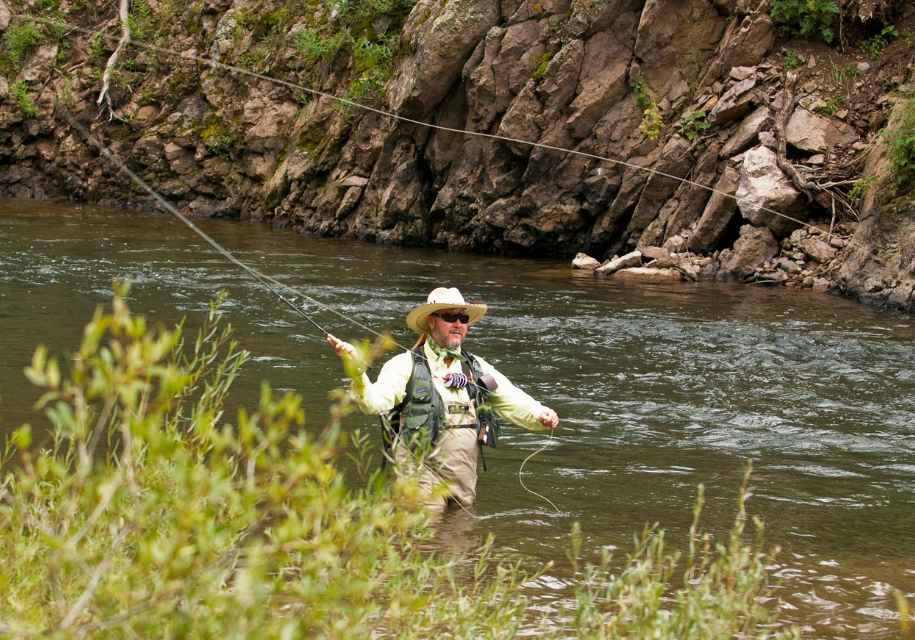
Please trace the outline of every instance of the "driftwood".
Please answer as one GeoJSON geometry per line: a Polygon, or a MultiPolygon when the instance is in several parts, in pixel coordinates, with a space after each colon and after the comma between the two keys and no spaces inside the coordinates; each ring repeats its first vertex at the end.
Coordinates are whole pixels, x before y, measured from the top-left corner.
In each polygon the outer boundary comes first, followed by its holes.
{"type": "Polygon", "coordinates": [[[129,11],[129,0],[120,0],[119,13],[119,20],[122,32],[120,40],[117,47],[108,60],[102,79],[102,88],[97,101],[97,105],[102,105],[103,101],[107,105],[109,112],[109,119],[115,118],[114,109],[109,92],[111,79],[112,75],[117,68],[122,50],[130,43],[130,33],[128,25],[129,11]]]}
{"type": "MultiPolygon", "coordinates": [[[[792,181],[796,188],[806,196],[809,202],[815,201],[826,211],[832,210],[835,220],[835,204],[838,199],[852,216],[859,218],[858,214],[844,192],[837,188],[852,186],[858,180],[850,179],[830,180],[826,182],[816,182],[804,177],[787,157],[787,141],[786,128],[795,108],[795,100],[794,87],[798,78],[797,74],[787,72],[781,97],[783,105],[776,116],[774,128],[776,140],[773,150],[776,154],[778,166],[792,181]]],[[[837,168],[839,173],[847,174],[851,172],[860,174],[861,159],[857,158],[851,162],[837,168]]]]}

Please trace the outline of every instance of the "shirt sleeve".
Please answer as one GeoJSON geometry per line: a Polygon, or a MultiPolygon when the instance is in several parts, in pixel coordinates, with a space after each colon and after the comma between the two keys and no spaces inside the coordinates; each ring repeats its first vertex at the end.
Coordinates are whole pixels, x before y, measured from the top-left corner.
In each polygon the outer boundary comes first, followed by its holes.
{"type": "Polygon", "coordinates": [[[528,394],[514,385],[502,374],[480,357],[474,356],[483,372],[492,375],[498,385],[497,389],[487,397],[487,401],[498,416],[516,425],[532,430],[543,430],[547,428],[539,422],[538,417],[546,408],[528,394]]]}
{"type": "Polygon", "coordinates": [[[382,368],[374,385],[364,372],[360,378],[351,381],[350,392],[354,401],[363,413],[374,415],[378,415],[391,409],[403,400],[406,392],[406,386],[412,373],[413,364],[410,352],[405,352],[390,359],[382,368]]]}

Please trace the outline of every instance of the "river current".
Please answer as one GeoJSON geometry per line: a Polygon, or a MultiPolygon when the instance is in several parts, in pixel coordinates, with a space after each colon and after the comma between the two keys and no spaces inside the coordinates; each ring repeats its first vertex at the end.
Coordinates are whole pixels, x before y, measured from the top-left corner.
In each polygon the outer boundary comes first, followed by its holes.
{"type": "MultiPolygon", "coordinates": [[[[754,460],[753,493],[747,511],[766,522],[766,544],[783,548],[769,572],[782,583],[782,620],[798,623],[811,638],[893,638],[901,633],[891,589],[915,596],[915,319],[825,295],[731,284],[634,285],[575,275],[566,262],[449,254],[317,238],[255,224],[204,219],[199,225],[236,256],[375,330],[390,329],[402,345],[414,341],[402,318],[437,285],[458,286],[469,300],[486,300],[490,313],[470,330],[466,347],[486,358],[522,388],[559,412],[562,423],[549,443],[546,434],[506,426],[499,449],[486,451],[487,471],[480,471],[477,503],[470,513],[453,509],[437,524],[440,539],[459,546],[476,545],[492,532],[501,551],[519,555],[531,569],[553,559],[558,564],[527,589],[541,608],[570,595],[566,554],[572,522],[580,522],[589,554],[608,546],[623,556],[645,524],[659,523],[672,547],[684,548],[698,484],[707,487],[702,526],[720,539],[725,536],[736,513],[736,496],[747,459],[754,460]],[[523,459],[548,443],[546,449],[524,465],[524,484],[555,502],[560,512],[522,488],[518,474],[523,459]]],[[[318,432],[327,419],[327,394],[344,383],[338,360],[320,334],[170,216],[5,198],[0,209],[0,436],[29,421],[38,432],[45,419],[31,408],[40,394],[21,373],[39,343],[60,355],[74,349],[96,306],[110,301],[113,279],[132,279],[131,308],[155,321],[198,327],[210,300],[223,288],[229,293],[225,311],[243,348],[252,352],[229,404],[255,404],[261,380],[304,394],[310,426],[318,432]]],[[[315,320],[340,337],[352,340],[372,337],[324,310],[312,307],[315,320]]],[[[349,416],[345,426],[378,432],[376,418],[349,416]]]]}

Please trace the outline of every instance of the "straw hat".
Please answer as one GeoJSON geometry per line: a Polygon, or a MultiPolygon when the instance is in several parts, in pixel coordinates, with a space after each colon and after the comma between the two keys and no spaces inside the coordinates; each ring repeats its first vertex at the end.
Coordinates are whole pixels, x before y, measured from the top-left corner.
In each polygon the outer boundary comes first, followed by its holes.
{"type": "Polygon", "coordinates": [[[446,309],[463,308],[470,319],[467,325],[472,325],[483,317],[487,310],[487,305],[482,303],[468,304],[457,288],[450,288],[440,287],[435,289],[428,295],[427,302],[410,312],[406,318],[406,323],[408,327],[419,333],[429,333],[427,318],[433,313],[446,309]]]}

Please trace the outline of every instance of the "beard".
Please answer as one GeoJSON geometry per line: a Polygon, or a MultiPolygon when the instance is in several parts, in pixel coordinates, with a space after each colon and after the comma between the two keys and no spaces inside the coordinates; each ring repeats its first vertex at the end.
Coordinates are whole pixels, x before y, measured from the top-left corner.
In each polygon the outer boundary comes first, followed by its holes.
{"type": "Polygon", "coordinates": [[[431,331],[431,335],[437,344],[447,349],[458,349],[461,345],[463,341],[463,336],[456,335],[443,331],[438,327],[437,327],[431,331]]]}

